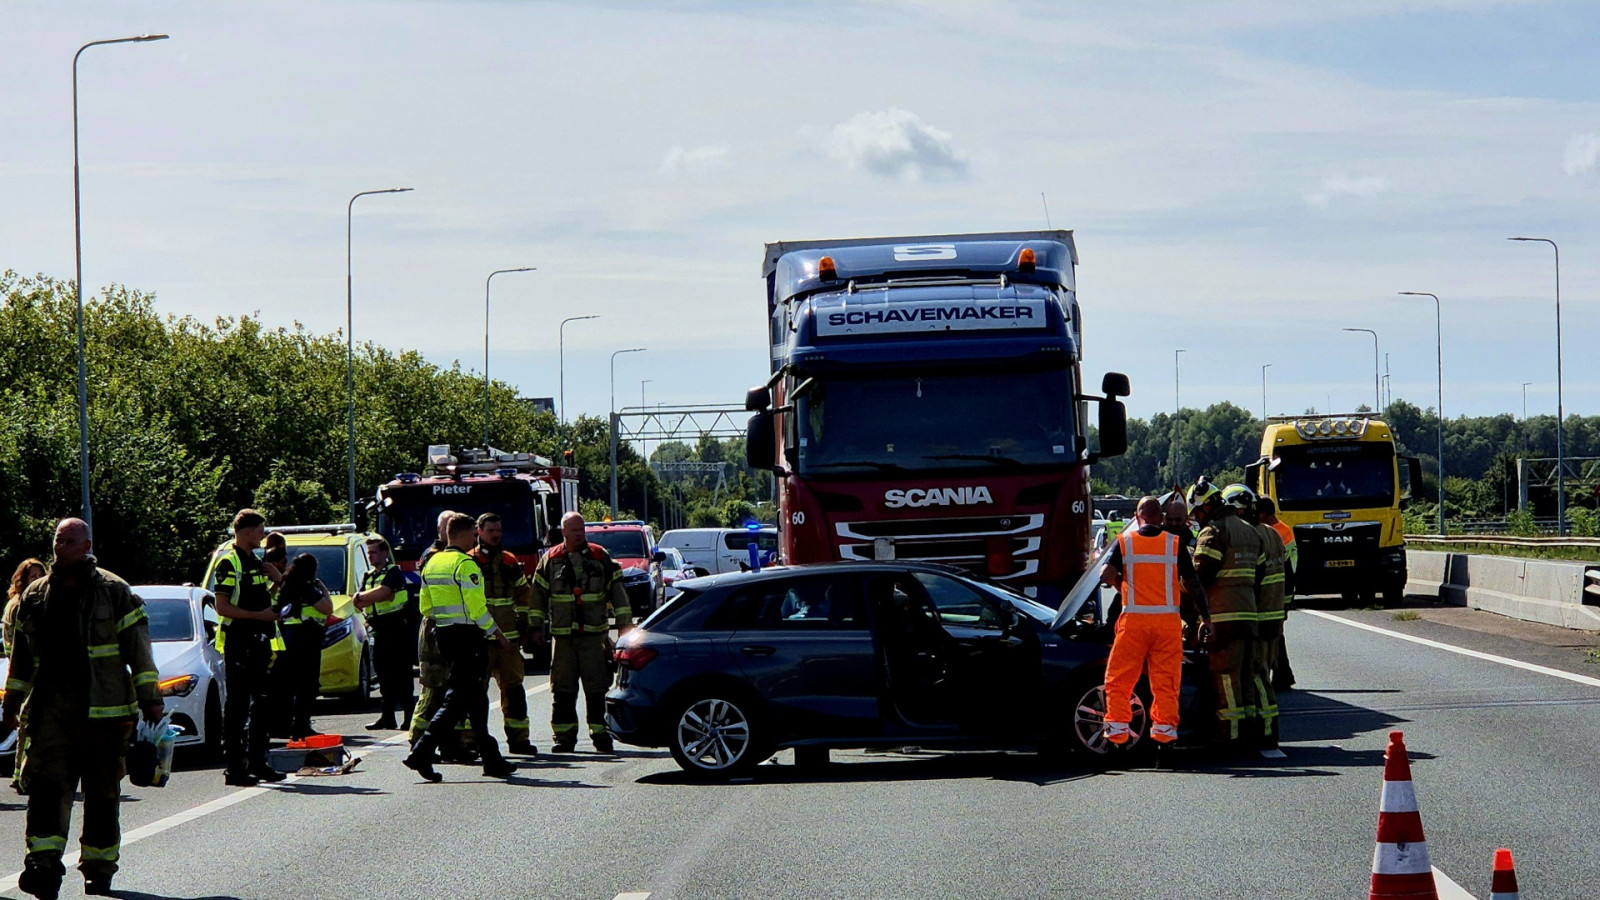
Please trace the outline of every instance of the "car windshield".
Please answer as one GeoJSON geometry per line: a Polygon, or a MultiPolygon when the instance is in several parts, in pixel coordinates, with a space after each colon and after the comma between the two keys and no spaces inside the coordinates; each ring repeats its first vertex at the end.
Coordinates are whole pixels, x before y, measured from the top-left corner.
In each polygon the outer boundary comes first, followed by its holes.
{"type": "Polygon", "coordinates": [[[614,558],[646,558],[650,557],[648,540],[643,530],[621,530],[587,531],[585,536],[587,541],[601,546],[614,558]]]}
{"type": "Polygon", "coordinates": [[[524,553],[536,548],[531,492],[526,483],[514,480],[479,483],[467,482],[449,487],[466,489],[459,493],[435,495],[432,489],[440,485],[420,484],[385,489],[383,499],[390,502],[388,506],[380,508],[378,530],[390,543],[398,560],[415,560],[437,539],[438,519],[441,512],[448,510],[464,513],[474,517],[491,512],[501,516],[504,531],[503,546],[512,553],[524,553]]]}
{"type": "Polygon", "coordinates": [[[988,595],[1010,605],[1021,613],[1047,626],[1051,624],[1056,615],[1055,611],[1025,596],[986,582],[974,581],[971,584],[988,595]]]}
{"type": "Polygon", "coordinates": [[[1281,509],[1289,511],[1392,506],[1396,495],[1394,453],[1392,445],[1375,443],[1332,443],[1281,448],[1278,452],[1279,462],[1273,472],[1277,503],[1281,509]]]}
{"type": "MultiPolygon", "coordinates": [[[[301,553],[311,553],[318,561],[316,577],[320,580],[335,594],[344,594],[347,588],[346,573],[347,548],[344,544],[336,545],[304,546],[289,546],[286,551],[290,562],[301,553]]],[[[206,590],[213,590],[215,586],[214,570],[206,585],[206,590]]],[[[264,548],[259,547],[253,552],[257,559],[263,558],[264,548]]]]}
{"type": "Polygon", "coordinates": [[[185,642],[194,640],[195,635],[191,603],[186,599],[157,599],[146,601],[144,606],[148,619],[149,639],[154,642],[185,642]]]}
{"type": "Polygon", "coordinates": [[[817,380],[796,398],[798,431],[795,463],[802,474],[863,474],[888,471],[918,471],[1064,465],[1076,459],[1072,378],[1068,368],[1042,371],[973,372],[954,374],[911,372],[884,377],[817,380]]]}

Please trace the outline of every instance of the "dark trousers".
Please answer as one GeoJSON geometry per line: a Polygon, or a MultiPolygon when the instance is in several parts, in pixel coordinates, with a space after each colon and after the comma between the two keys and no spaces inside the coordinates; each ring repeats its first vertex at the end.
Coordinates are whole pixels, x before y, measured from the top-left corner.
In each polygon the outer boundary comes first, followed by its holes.
{"type": "Polygon", "coordinates": [[[27,868],[63,873],[61,859],[65,849],[75,794],[81,788],[83,795],[83,825],[80,841],[80,870],[88,877],[109,877],[117,871],[120,852],[119,804],[124,766],[123,754],[128,742],[130,729],[124,721],[85,720],[58,723],[43,709],[31,713],[30,729],[35,752],[28,760],[26,771],[29,788],[25,830],[27,868]]]}
{"type": "Polygon", "coordinates": [[[610,648],[607,635],[598,633],[555,637],[552,657],[550,681],[552,688],[552,734],[557,741],[574,739],[578,728],[577,699],[579,687],[583,689],[590,736],[605,733],[605,696],[612,677],[610,648]]]}
{"type": "Polygon", "coordinates": [[[304,623],[282,627],[286,647],[284,662],[285,667],[284,696],[287,723],[291,739],[301,739],[312,731],[311,718],[316,699],[320,692],[320,679],[322,642],[325,628],[318,624],[304,623]]]}
{"type": "Polygon", "coordinates": [[[487,663],[487,647],[483,631],[475,625],[463,624],[438,628],[435,633],[440,652],[450,669],[442,703],[430,721],[425,734],[434,747],[453,737],[457,725],[464,720],[469,722],[476,737],[480,755],[486,761],[502,758],[497,742],[491,737],[487,728],[488,708],[486,671],[487,663]]]}
{"type": "Polygon", "coordinates": [[[368,623],[373,633],[374,665],[379,683],[384,717],[394,717],[398,711],[402,716],[410,714],[413,701],[413,680],[412,667],[415,662],[417,630],[403,610],[369,618],[368,623]]]}
{"type": "Polygon", "coordinates": [[[224,650],[224,670],[227,692],[223,721],[225,761],[229,770],[241,772],[253,767],[265,767],[269,742],[269,720],[272,714],[270,684],[272,653],[269,636],[228,634],[224,650]]]}

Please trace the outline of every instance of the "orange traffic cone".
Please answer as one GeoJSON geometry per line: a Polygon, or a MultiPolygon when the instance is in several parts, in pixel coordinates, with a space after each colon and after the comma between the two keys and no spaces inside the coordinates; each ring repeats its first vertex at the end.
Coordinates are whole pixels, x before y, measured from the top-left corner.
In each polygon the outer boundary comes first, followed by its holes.
{"type": "Polygon", "coordinates": [[[1369,900],[1387,900],[1391,898],[1412,898],[1416,900],[1439,900],[1410,772],[1409,762],[1401,731],[1392,731],[1386,752],[1384,776],[1370,886],[1369,900]]]}
{"type": "Polygon", "coordinates": [[[1520,896],[1512,853],[1509,849],[1502,848],[1496,850],[1494,858],[1490,900],[1519,900],[1520,896]]]}

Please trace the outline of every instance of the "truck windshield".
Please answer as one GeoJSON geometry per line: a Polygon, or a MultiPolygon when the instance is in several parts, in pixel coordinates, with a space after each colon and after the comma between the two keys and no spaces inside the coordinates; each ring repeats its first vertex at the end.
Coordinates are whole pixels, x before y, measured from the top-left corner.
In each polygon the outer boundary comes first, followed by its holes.
{"type": "Polygon", "coordinates": [[[477,517],[484,513],[493,512],[501,516],[504,530],[503,545],[510,552],[523,553],[536,548],[531,491],[524,482],[509,480],[483,484],[462,483],[470,489],[460,493],[436,496],[430,484],[385,488],[383,499],[393,501],[379,509],[378,530],[391,544],[397,561],[414,561],[437,539],[437,516],[446,509],[477,517]]]}
{"type": "Polygon", "coordinates": [[[797,398],[797,467],[802,475],[855,474],[883,472],[1011,468],[1064,465],[1076,460],[1072,380],[1069,368],[1034,372],[900,373],[886,376],[817,380],[797,398]]]}
{"type": "Polygon", "coordinates": [[[1281,461],[1274,473],[1277,501],[1281,509],[1291,511],[1300,510],[1387,507],[1395,502],[1396,490],[1393,446],[1387,444],[1369,443],[1348,443],[1284,447],[1277,453],[1281,461]]]}

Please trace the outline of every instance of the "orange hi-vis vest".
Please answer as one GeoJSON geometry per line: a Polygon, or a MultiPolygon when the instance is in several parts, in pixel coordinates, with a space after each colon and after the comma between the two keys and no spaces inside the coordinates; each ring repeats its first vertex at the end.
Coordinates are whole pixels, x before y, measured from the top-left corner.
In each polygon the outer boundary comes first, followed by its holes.
{"type": "Polygon", "coordinates": [[[1122,611],[1126,614],[1179,614],[1179,536],[1165,531],[1153,536],[1142,536],[1135,530],[1127,530],[1118,536],[1122,557],[1122,611]]]}

